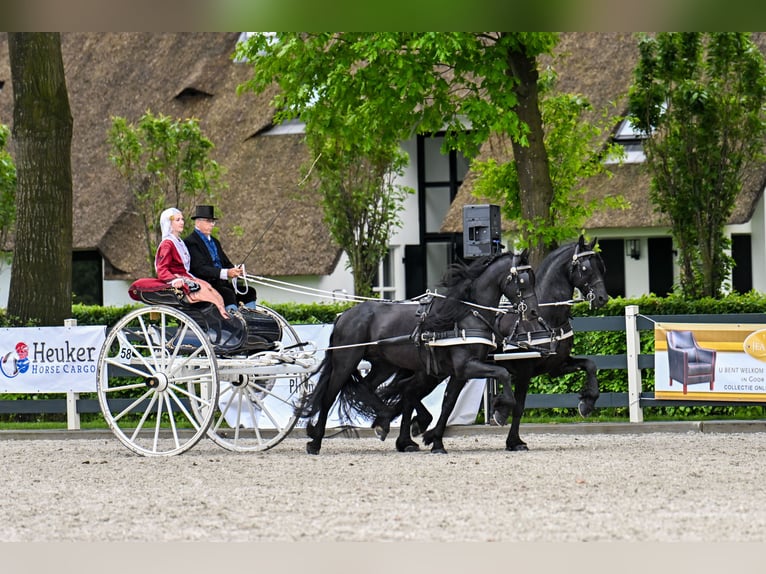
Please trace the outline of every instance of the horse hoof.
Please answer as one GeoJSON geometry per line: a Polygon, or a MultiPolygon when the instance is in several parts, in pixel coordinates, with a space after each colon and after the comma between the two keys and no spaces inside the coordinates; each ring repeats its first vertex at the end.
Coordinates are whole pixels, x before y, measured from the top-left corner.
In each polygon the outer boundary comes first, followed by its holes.
{"type": "Polygon", "coordinates": [[[306,448],[306,450],[307,454],[312,455],[318,455],[320,450],[319,448],[312,445],[312,443],[307,443],[306,448]]]}
{"type": "Polygon", "coordinates": [[[506,446],[506,450],[508,451],[515,452],[520,452],[527,451],[529,450],[528,446],[524,443],[519,444],[506,446]]]}
{"type": "Polygon", "coordinates": [[[505,426],[506,423],[507,425],[507,416],[508,415],[504,416],[498,411],[494,411],[492,417],[492,421],[495,425],[500,426],[505,426]]]}
{"type": "Polygon", "coordinates": [[[592,413],[594,409],[592,405],[581,400],[578,404],[578,411],[580,415],[584,418],[588,417],[592,413]]]}
{"type": "Polygon", "coordinates": [[[402,445],[404,446],[397,445],[397,450],[404,453],[417,452],[420,450],[418,445],[414,443],[409,443],[411,444],[402,445]]]}
{"type": "Polygon", "coordinates": [[[432,448],[431,453],[434,454],[447,454],[447,451],[443,448],[432,448]]]}
{"type": "Polygon", "coordinates": [[[375,434],[380,441],[385,441],[386,438],[389,432],[382,427],[380,426],[375,426],[374,429],[375,434]]]}

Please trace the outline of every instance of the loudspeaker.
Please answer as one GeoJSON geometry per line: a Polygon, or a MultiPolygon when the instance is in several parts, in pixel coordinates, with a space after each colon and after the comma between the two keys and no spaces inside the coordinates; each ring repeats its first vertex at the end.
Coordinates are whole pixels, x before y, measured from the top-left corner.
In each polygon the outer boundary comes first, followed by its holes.
{"type": "Polygon", "coordinates": [[[502,250],[501,239],[500,206],[491,204],[480,204],[478,205],[464,205],[463,210],[463,236],[464,258],[473,258],[496,254],[502,250]]]}

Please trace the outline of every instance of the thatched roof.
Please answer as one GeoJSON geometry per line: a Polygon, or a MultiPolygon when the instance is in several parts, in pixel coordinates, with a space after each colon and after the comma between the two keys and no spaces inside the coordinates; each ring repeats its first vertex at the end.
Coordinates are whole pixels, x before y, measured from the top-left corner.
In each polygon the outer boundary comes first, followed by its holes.
{"type": "MultiPolygon", "coordinates": [[[[108,276],[133,278],[151,273],[139,237],[140,224],[132,209],[132,196],[107,160],[106,134],[115,115],[134,121],[148,110],[177,118],[198,118],[204,134],[217,146],[212,157],[226,168],[228,187],[218,205],[223,216],[220,236],[231,258],[237,262],[251,252],[246,262],[249,273],[268,275],[318,275],[331,273],[341,253],[332,243],[315,199],[298,185],[302,178],[300,167],[307,157],[300,135],[263,136],[263,132],[270,127],[274,112],[269,104],[272,94],[237,96],[236,87],[250,76],[249,66],[232,62],[231,57],[239,33],[62,33],[62,49],[74,129],[72,153],[74,200],[73,248],[77,249],[99,249],[107,261],[108,276]],[[245,230],[241,239],[232,232],[237,226],[245,230]]],[[[0,93],[0,122],[11,125],[13,100],[6,33],[0,36],[0,80],[6,81],[0,93]]]]}
{"type": "MultiPolygon", "coordinates": [[[[561,34],[552,65],[559,75],[558,88],[561,92],[579,93],[587,97],[597,112],[607,107],[611,101],[619,103],[614,110],[615,117],[626,112],[625,96],[632,82],[632,75],[638,58],[637,39],[634,33],[573,32],[561,34]]],[[[630,202],[631,207],[625,210],[606,210],[595,213],[585,224],[588,229],[653,227],[667,225],[667,221],[656,212],[649,198],[650,177],[643,164],[626,164],[612,167],[613,177],[597,177],[587,181],[587,196],[592,197],[603,197],[620,194],[630,202]]],[[[746,174],[743,187],[729,223],[743,223],[749,221],[766,182],[766,167],[757,166],[746,174]]],[[[462,232],[462,209],[464,205],[492,202],[472,195],[476,173],[469,171],[441,226],[441,232],[462,232]]],[[[481,158],[493,157],[501,159],[513,157],[509,143],[495,138],[485,144],[480,153],[481,158]]],[[[755,33],[752,38],[766,53],[766,33],[755,33]]],[[[504,230],[510,229],[512,222],[503,221],[504,230]]],[[[551,60],[542,60],[541,65],[547,65],[551,60]]]]}

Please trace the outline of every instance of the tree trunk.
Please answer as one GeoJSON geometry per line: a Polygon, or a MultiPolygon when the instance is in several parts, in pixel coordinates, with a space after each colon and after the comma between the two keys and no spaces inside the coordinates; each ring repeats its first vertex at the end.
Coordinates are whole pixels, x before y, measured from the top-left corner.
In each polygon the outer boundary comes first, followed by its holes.
{"type": "MultiPolygon", "coordinates": [[[[514,84],[514,90],[518,99],[518,104],[515,110],[520,120],[528,125],[530,131],[527,135],[528,145],[524,146],[512,137],[512,146],[518,174],[522,215],[527,220],[538,221],[546,225],[552,225],[553,219],[549,209],[553,198],[553,189],[549,170],[547,153],[544,142],[544,134],[538,94],[538,74],[535,56],[531,57],[520,51],[511,51],[508,55],[509,72],[518,80],[514,84]]],[[[552,246],[541,244],[530,245],[530,263],[535,267],[539,265],[552,246]]]]}
{"type": "Polygon", "coordinates": [[[14,99],[13,130],[17,168],[17,218],[8,308],[8,314],[25,322],[33,318],[43,325],[61,325],[66,318],[71,316],[72,296],[72,182],[71,161],[72,119],[65,80],[59,33],[8,33],[9,54],[14,99]]]}

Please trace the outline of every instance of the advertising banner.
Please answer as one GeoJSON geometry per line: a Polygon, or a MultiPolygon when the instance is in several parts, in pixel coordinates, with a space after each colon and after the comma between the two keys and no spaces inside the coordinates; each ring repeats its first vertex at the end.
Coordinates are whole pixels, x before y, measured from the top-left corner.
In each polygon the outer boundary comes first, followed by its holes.
{"type": "Polygon", "coordinates": [[[685,400],[766,402],[766,324],[655,323],[655,399],[685,400]]]}
{"type": "Polygon", "coordinates": [[[0,329],[0,393],[95,392],[98,357],[105,340],[105,326],[76,326],[72,327],[28,327],[0,329]]]}

